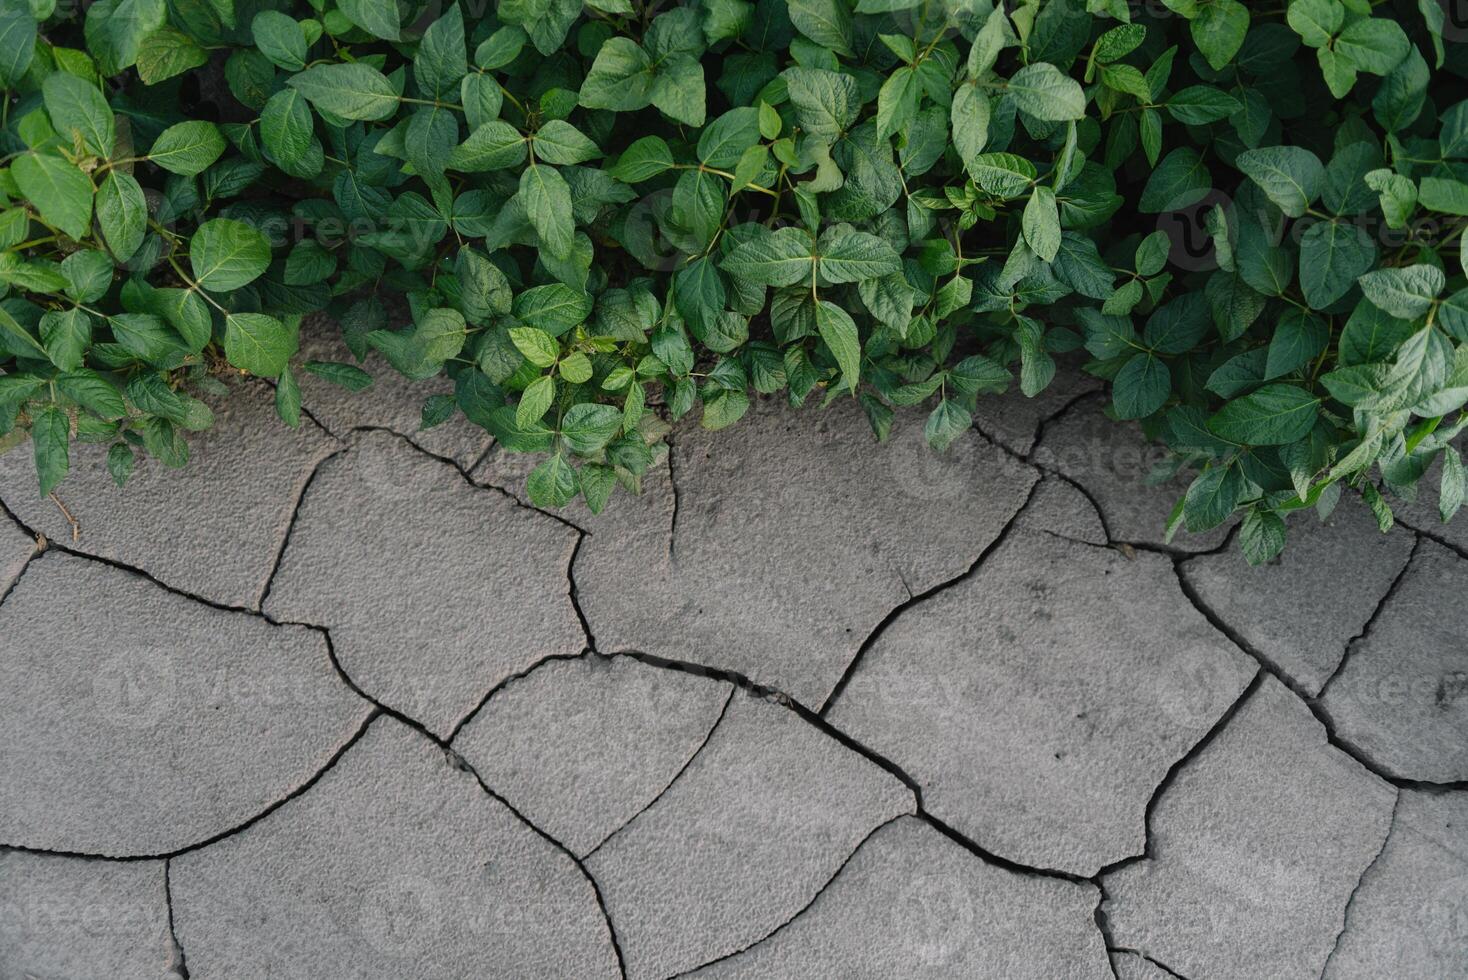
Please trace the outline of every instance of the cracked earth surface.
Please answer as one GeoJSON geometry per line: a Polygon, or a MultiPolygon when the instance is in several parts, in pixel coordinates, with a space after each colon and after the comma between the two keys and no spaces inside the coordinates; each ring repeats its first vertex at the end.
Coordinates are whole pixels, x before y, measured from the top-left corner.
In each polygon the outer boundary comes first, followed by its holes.
{"type": "Polygon", "coordinates": [[[723,434],[676,425],[669,457],[604,513],[536,511],[520,490],[529,465],[462,425],[415,432],[423,391],[388,382],[350,398],[302,380],[308,422],[295,432],[272,420],[268,387],[241,383],[181,473],[144,464],[126,491],[112,488],[97,460],[81,460],[61,496],[80,533],[51,501],[35,499],[25,454],[0,456],[0,979],[449,978],[900,978],[1441,980],[1468,977],[1468,544],[1419,500],[1389,535],[1348,505],[1321,528],[1298,521],[1280,562],[1248,570],[1226,530],[1167,543],[1160,533],[1176,489],[1146,486],[1155,451],[1101,415],[1104,401],[1078,380],[1068,397],[990,399],[947,456],[924,449],[919,417],[899,416],[889,445],[875,446],[854,403],[798,412],[768,400],[723,434]]]}

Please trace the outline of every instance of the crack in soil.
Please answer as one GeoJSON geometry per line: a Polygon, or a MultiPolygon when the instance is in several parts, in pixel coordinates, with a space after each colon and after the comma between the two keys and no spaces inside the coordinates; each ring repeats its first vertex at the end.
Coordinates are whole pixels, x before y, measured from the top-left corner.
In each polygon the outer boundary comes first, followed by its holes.
{"type": "Polygon", "coordinates": [[[833,883],[837,880],[848,865],[871,839],[880,831],[898,820],[905,818],[909,814],[898,814],[883,821],[871,829],[844,859],[827,880],[817,889],[808,902],[789,917],[763,936],[738,949],[671,976],[667,980],[675,980],[692,975],[717,963],[736,957],[765,943],[806,914],[833,883]]]}
{"type": "Polygon", "coordinates": [[[569,661],[582,659],[592,652],[589,645],[576,654],[549,654],[525,668],[504,678],[491,687],[478,704],[455,725],[443,740],[451,744],[464,728],[484,709],[492,698],[511,683],[525,678],[550,663],[558,661],[569,661]]]}
{"type": "Polygon", "coordinates": [[[164,886],[167,915],[168,938],[171,944],[169,970],[182,980],[189,980],[190,976],[185,953],[177,936],[172,892],[171,877],[172,863],[170,859],[164,859],[164,886]]]}
{"type": "Polygon", "coordinates": [[[673,776],[667,782],[651,799],[634,814],[608,834],[585,854],[583,860],[588,860],[609,841],[620,833],[657,804],[688,770],[707,746],[727,713],[737,688],[731,685],[717,716],[699,744],[673,776]]]}
{"type": "Polygon", "coordinates": [[[665,455],[667,461],[669,482],[672,498],[672,511],[668,534],[668,557],[671,564],[676,562],[676,553],[677,531],[681,508],[681,493],[678,485],[675,460],[676,452],[676,445],[670,431],[666,438],[668,449],[665,455]]]}
{"type": "Polygon", "coordinates": [[[1135,956],[1156,967],[1163,972],[1177,980],[1189,980],[1185,976],[1157,959],[1138,949],[1126,947],[1108,947],[1108,952],[1120,953],[1135,956]]]}
{"type": "MultiPolygon", "coordinates": [[[[616,931],[597,882],[576,855],[521,813],[452,748],[452,741],[496,693],[551,661],[596,656],[625,656],[651,666],[725,681],[756,696],[781,703],[817,729],[898,779],[913,795],[916,816],[983,861],[1013,873],[1095,885],[1101,893],[1093,917],[1109,951],[1137,955],[1173,977],[1186,978],[1145,953],[1115,944],[1106,912],[1105,877],[1138,861],[1155,858],[1152,819],[1155,807],[1183,769],[1199,756],[1261,685],[1266,673],[1282,682],[1324,727],[1328,742],[1399,791],[1388,832],[1372,862],[1363,871],[1342,912],[1342,925],[1326,963],[1327,968],[1346,932],[1351,908],[1365,878],[1387,849],[1403,787],[1437,793],[1468,789],[1468,782],[1436,783],[1402,779],[1383,774],[1363,751],[1336,735],[1329,713],[1318,701],[1345,666],[1354,646],[1366,637],[1401,584],[1426,537],[1468,560],[1468,552],[1432,532],[1402,524],[1416,536],[1409,557],[1317,696],[1312,698],[1284,670],[1246,642],[1202,600],[1182,573],[1181,562],[1228,548],[1237,528],[1216,548],[1197,553],[1143,542],[1117,542],[1112,535],[1105,513],[1085,486],[1034,458],[1049,426],[1097,393],[1087,391],[1037,423],[1031,451],[1020,455],[975,427],[981,436],[1017,461],[1073,487],[1092,505],[1108,542],[1105,546],[1046,531],[1076,544],[1154,552],[1170,558],[1183,595],[1206,621],[1259,665],[1251,681],[1202,737],[1169,767],[1144,807],[1144,851],[1104,866],[1090,877],[1022,864],[996,854],[939,820],[924,808],[921,784],[894,762],[831,725],[825,717],[871,647],[891,622],[910,608],[971,577],[1008,538],[1032,503],[1041,481],[1035,480],[1022,504],[964,572],[898,604],[870,632],[817,712],[782,692],[735,672],[628,650],[601,654],[581,604],[575,572],[581,545],[591,532],[560,516],[529,504],[501,486],[473,481],[468,474],[498,448],[493,441],[467,470],[453,459],[430,452],[393,429],[379,426],[354,426],[347,434],[378,430],[392,435],[423,455],[452,466],[472,487],[500,493],[513,503],[578,532],[566,568],[568,595],[585,635],[586,647],[578,655],[553,654],[495,684],[446,738],[439,738],[411,717],[378,701],[359,687],[338,661],[329,630],[313,624],[277,621],[262,613],[308,491],[325,463],[352,449],[348,440],[333,433],[303,409],[314,424],[344,445],[316,462],[296,493],[289,522],[254,609],[221,603],[162,582],[146,570],[52,541],[45,548],[130,572],[175,595],[217,610],[250,614],[276,626],[301,626],[319,631],[325,639],[328,657],[341,682],[373,708],[317,772],[240,824],[168,853],[121,857],[16,846],[12,850],[102,861],[164,860],[169,936],[176,954],[172,972],[185,979],[189,976],[184,953],[175,933],[170,859],[207,847],[245,831],[314,786],[359,741],[373,722],[385,715],[403,723],[441,748],[452,764],[473,776],[483,791],[571,860],[592,887],[623,978],[627,971],[616,931]]],[[[588,857],[662,798],[707,746],[732,701],[731,689],[718,716],[695,751],[652,800],[588,852],[588,857]]],[[[896,816],[872,829],[805,906],[761,939],[709,963],[735,956],[769,939],[807,912],[872,836],[896,816]]],[[[671,442],[667,459],[674,503],[668,555],[674,556],[680,502],[671,442]]],[[[1,604],[45,551],[38,546],[0,597],[1,604]]],[[[0,500],[0,511],[32,537],[40,537],[0,500]]]]}
{"type": "Polygon", "coordinates": [[[25,845],[5,844],[8,849],[30,853],[54,855],[96,861],[122,862],[159,861],[178,857],[200,850],[246,830],[306,792],[324,777],[362,737],[373,722],[384,713],[381,709],[375,709],[367,714],[356,731],[336,749],[324,765],[299,785],[242,822],[199,841],[168,852],[119,856],[57,849],[39,848],[25,845]]]}
{"type": "Polygon", "coordinates": [[[1323,700],[1329,687],[1341,674],[1355,647],[1368,636],[1392,598],[1396,595],[1421,548],[1423,536],[1419,534],[1414,534],[1413,545],[1409,552],[1407,559],[1379,600],[1359,632],[1347,641],[1342,655],[1335,668],[1319,689],[1316,699],[1323,700]]]}
{"type": "Polygon", "coordinates": [[[929,599],[967,580],[977,573],[987,558],[1005,543],[1037,495],[1042,480],[1036,479],[1031,485],[1024,500],[997,534],[978,554],[968,568],[957,575],[915,595],[908,589],[909,599],[892,607],[863,640],[833,688],[816,713],[823,717],[828,713],[858,670],[866,654],[892,622],[908,610],[929,599]]]}
{"type": "Polygon", "coordinates": [[[1341,925],[1333,941],[1331,950],[1322,967],[1321,980],[1328,974],[1330,963],[1334,958],[1349,927],[1350,913],[1358,893],[1365,882],[1367,876],[1380,860],[1386,849],[1395,829],[1397,817],[1403,795],[1401,790],[1397,790],[1386,833],[1377,852],[1361,873],[1342,910],[1341,925]]]}
{"type": "Polygon", "coordinates": [[[1124,858],[1101,867],[1092,880],[1098,880],[1140,861],[1154,858],[1152,821],[1155,808],[1162,797],[1171,787],[1182,770],[1205,751],[1225,728],[1245,703],[1263,684],[1265,673],[1262,669],[1256,669],[1253,677],[1230,706],[1218,717],[1210,728],[1182,755],[1172,764],[1154,789],[1143,811],[1144,837],[1144,847],[1142,853],[1124,858]]]}

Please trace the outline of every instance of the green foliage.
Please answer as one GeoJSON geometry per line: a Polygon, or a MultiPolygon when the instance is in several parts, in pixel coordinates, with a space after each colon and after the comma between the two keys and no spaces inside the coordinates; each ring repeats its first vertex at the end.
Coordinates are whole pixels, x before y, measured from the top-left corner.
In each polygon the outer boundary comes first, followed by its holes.
{"type": "Polygon", "coordinates": [[[555,507],[582,495],[598,511],[618,482],[632,489],[661,452],[667,420],[695,412],[709,429],[736,423],[757,391],[801,401],[858,397],[882,437],[897,406],[928,404],[927,439],[940,451],[970,427],[978,398],[1017,383],[1029,395],[1052,383],[1058,354],[1085,350],[1091,372],[1110,381],[1115,417],[1136,420],[1195,474],[1175,524],[1202,531],[1242,515],[1239,542],[1251,562],[1279,553],[1290,511],[1333,506],[1344,484],[1359,487],[1384,524],[1391,512],[1377,485],[1405,495],[1440,455],[1444,519],[1460,507],[1466,479],[1453,440],[1468,402],[1468,292],[1461,232],[1468,221],[1468,48],[1447,38],[1435,3],[1296,0],[1266,8],[1230,0],[1018,0],[791,0],[709,0],[666,9],[640,0],[516,0],[469,12],[406,0],[324,0],[243,8],[225,0],[97,0],[78,23],[47,2],[0,2],[5,167],[0,172],[0,437],[32,443],[44,493],[67,474],[71,441],[109,442],[108,469],[122,483],[141,452],[181,466],[224,370],[271,378],[281,419],[299,424],[301,370],[357,390],[371,381],[355,364],[295,361],[302,316],[330,312],[357,358],[372,350],[412,379],[448,373],[455,392],[426,400],[425,427],[461,412],[511,450],[546,454],[528,481],[533,500],[555,507]],[[388,298],[406,297],[410,323],[390,323],[388,298]]]}

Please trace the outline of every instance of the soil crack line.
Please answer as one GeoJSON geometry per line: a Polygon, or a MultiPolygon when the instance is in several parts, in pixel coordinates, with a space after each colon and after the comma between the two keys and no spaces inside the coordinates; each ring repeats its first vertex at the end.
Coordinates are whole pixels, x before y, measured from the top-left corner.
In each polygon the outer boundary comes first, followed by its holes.
{"type": "Polygon", "coordinates": [[[1042,480],[1036,479],[1031,485],[1024,500],[990,543],[983,548],[968,568],[959,574],[913,596],[909,588],[909,599],[894,606],[868,634],[858,648],[835,685],[816,713],[824,718],[859,668],[865,655],[890,624],[909,609],[936,595],[965,581],[976,574],[987,558],[1005,543],[1036,496],[1042,480]]]}

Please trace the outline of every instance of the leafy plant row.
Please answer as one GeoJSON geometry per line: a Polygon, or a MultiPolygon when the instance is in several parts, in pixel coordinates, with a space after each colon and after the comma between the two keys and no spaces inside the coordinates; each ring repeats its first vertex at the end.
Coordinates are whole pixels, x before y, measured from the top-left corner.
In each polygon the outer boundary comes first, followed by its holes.
{"type": "Polygon", "coordinates": [[[476,7],[404,0],[97,0],[82,13],[49,0],[0,0],[0,84],[5,88],[0,196],[0,438],[32,444],[43,495],[67,475],[72,441],[107,443],[110,472],[122,484],[140,452],[182,466],[225,372],[271,378],[281,419],[299,424],[301,370],[356,389],[372,380],[358,365],[296,358],[302,317],[327,310],[358,360],[373,350],[411,379],[447,373],[455,390],[425,400],[424,427],[462,413],[512,450],[545,454],[527,487],[537,504],[604,506],[618,482],[632,489],[663,449],[666,421],[695,411],[709,429],[737,422],[758,392],[801,401],[857,397],[881,437],[899,406],[927,405],[926,438],[940,451],[971,426],[977,398],[1013,383],[1032,396],[1053,381],[1057,354],[1085,350],[1088,370],[1110,381],[1112,411],[1172,449],[1170,468],[1195,474],[1172,524],[1201,532],[1241,515],[1241,547],[1254,563],[1280,552],[1290,511],[1331,507],[1348,485],[1390,526],[1390,491],[1407,496],[1438,457],[1443,519],[1464,500],[1463,464],[1453,446],[1468,400],[1468,266],[1461,235],[1468,218],[1468,30],[1435,0],[1303,0],[1248,6],[1235,0],[757,0],[706,0],[672,7],[639,0],[508,0],[476,7]],[[411,322],[388,311],[404,297],[411,322]]]}

